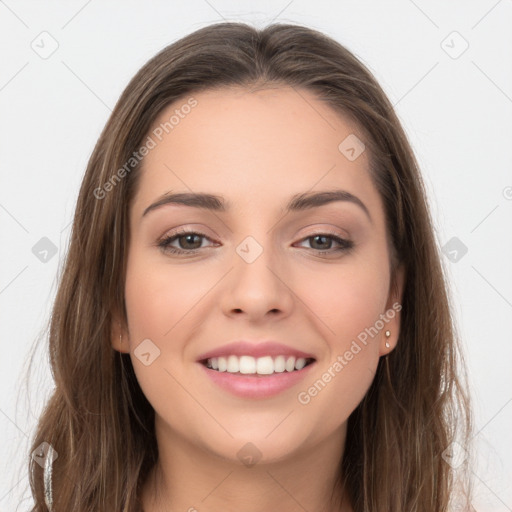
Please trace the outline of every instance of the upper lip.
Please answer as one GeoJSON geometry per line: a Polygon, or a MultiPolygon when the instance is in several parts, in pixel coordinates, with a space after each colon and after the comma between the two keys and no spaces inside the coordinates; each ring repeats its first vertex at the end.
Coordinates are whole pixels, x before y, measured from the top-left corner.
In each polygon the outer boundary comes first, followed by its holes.
{"type": "Polygon", "coordinates": [[[258,342],[240,341],[235,341],[211,350],[200,355],[197,360],[202,361],[215,357],[219,357],[232,355],[241,356],[245,355],[254,357],[273,356],[294,356],[297,358],[309,358],[314,359],[313,355],[286,345],[273,341],[262,341],[258,342]]]}

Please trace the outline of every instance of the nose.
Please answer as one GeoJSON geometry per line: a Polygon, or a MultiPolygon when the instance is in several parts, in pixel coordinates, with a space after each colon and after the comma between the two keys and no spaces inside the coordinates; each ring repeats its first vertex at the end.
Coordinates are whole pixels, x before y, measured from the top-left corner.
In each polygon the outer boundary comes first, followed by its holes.
{"type": "Polygon", "coordinates": [[[269,245],[263,247],[249,237],[248,242],[240,244],[233,259],[234,268],[228,275],[228,282],[222,292],[221,306],[225,315],[232,316],[243,316],[252,322],[256,322],[273,317],[282,319],[291,314],[294,302],[293,287],[290,281],[290,272],[286,270],[286,265],[281,264],[269,245]]]}

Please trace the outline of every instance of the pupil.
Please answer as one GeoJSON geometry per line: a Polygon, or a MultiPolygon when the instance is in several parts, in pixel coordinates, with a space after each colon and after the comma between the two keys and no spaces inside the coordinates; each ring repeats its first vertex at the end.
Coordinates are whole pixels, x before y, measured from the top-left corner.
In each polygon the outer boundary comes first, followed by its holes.
{"type": "MultiPolygon", "coordinates": [[[[324,240],[324,244],[326,243],[327,237],[326,237],[322,235],[316,235],[315,237],[314,235],[314,240],[318,239],[322,239],[324,240]]],[[[327,247],[320,247],[323,248],[329,248],[327,247]]]]}
{"type": "MultiPolygon", "coordinates": [[[[193,246],[193,242],[190,241],[195,237],[199,238],[199,236],[194,234],[188,234],[190,235],[185,235],[182,237],[181,238],[186,240],[185,245],[186,245],[190,242],[193,246]]],[[[200,240],[199,242],[199,247],[200,245],[200,240]]],[[[191,247],[187,247],[185,248],[189,248],[191,247]]],[[[197,241],[196,244],[197,246],[197,241]]],[[[192,247],[195,248],[197,247],[192,247]]]]}

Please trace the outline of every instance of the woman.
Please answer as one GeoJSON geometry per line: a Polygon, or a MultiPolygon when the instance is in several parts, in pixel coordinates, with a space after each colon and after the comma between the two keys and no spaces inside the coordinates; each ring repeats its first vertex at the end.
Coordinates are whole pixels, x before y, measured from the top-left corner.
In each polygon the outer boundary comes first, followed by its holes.
{"type": "Polygon", "coordinates": [[[347,49],[319,32],[301,26],[273,25],[260,31],[240,23],[221,23],[198,30],[161,51],[140,70],[125,89],[94,149],[80,190],[69,249],[50,325],[50,353],[56,388],[40,420],[32,448],[31,485],[37,511],[140,511],[214,510],[405,511],[443,512],[456,497],[455,478],[466,467],[470,417],[467,393],[461,383],[458,346],[446,286],[418,166],[392,106],[369,71],[347,49]],[[455,465],[452,454],[458,445],[464,448],[455,465]]]}

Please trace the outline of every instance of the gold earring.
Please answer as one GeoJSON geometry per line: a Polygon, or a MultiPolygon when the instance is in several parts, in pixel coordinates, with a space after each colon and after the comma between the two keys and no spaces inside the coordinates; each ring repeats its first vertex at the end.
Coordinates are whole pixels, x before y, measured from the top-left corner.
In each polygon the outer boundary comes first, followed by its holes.
{"type": "MultiPolygon", "coordinates": [[[[389,338],[391,334],[389,330],[386,330],[385,333],[386,338],[389,338]]],[[[390,348],[390,345],[388,340],[387,339],[385,344],[386,348],[390,348]]]]}

